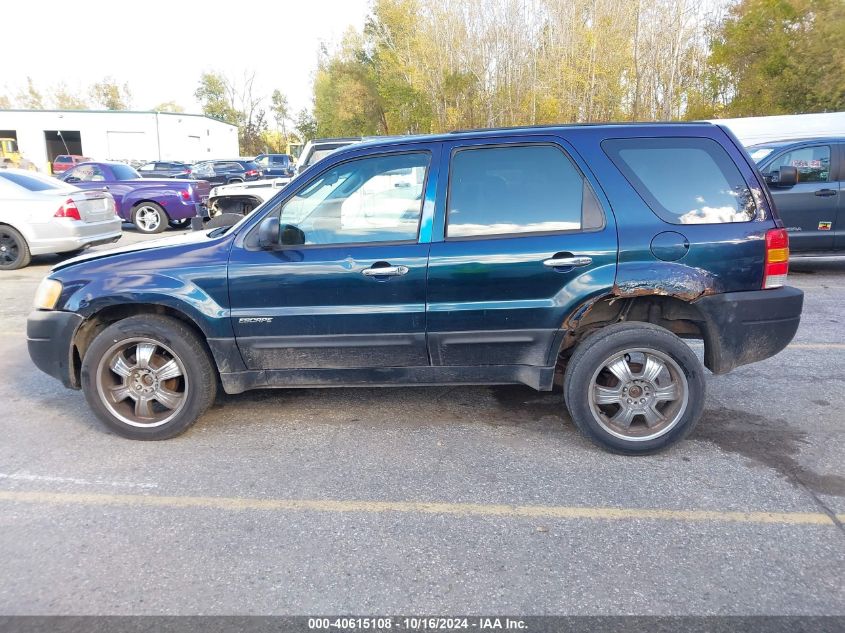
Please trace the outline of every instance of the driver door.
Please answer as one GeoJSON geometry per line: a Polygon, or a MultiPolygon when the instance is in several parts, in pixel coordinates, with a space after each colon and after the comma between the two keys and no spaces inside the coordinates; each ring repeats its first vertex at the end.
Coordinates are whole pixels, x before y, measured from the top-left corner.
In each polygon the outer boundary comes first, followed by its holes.
{"type": "Polygon", "coordinates": [[[439,145],[424,144],[360,154],[327,166],[263,215],[278,214],[287,242],[265,250],[258,246],[258,222],[232,252],[229,265],[229,286],[233,326],[247,368],[271,370],[429,366],[425,332],[426,279],[429,245],[428,238],[420,239],[420,221],[424,204],[433,206],[439,145]]]}

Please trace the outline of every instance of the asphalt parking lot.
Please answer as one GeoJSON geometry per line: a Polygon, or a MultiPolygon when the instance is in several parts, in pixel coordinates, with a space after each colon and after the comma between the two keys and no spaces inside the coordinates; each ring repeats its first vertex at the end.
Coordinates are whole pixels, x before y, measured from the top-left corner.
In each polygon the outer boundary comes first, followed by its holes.
{"type": "MultiPolygon", "coordinates": [[[[560,396],[520,387],[282,390],[224,396],[188,434],[163,443],[132,442],[109,434],[94,420],[81,393],[69,391],[33,367],[26,352],[25,321],[36,285],[57,258],[36,258],[31,267],[0,276],[0,567],[0,614],[678,614],[845,614],[845,260],[794,261],[789,282],[805,290],[805,316],[793,345],[776,357],[723,376],[709,376],[706,412],[693,436],[667,453],[643,458],[613,457],[582,439],[563,410],[560,396]]],[[[128,230],[121,243],[148,239],[128,230]]]]}

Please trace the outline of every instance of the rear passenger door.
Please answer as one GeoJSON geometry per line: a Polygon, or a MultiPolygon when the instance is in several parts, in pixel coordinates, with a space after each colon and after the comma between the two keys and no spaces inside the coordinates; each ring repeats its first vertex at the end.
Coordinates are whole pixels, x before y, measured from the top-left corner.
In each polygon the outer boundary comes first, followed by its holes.
{"type": "Polygon", "coordinates": [[[785,166],[797,167],[798,183],[790,187],[770,186],[777,209],[790,235],[790,248],[792,252],[825,251],[833,250],[834,234],[833,229],[836,225],[839,202],[839,185],[834,175],[836,146],[829,144],[809,144],[802,147],[790,149],[771,160],[763,171],[769,176],[785,166]]]}
{"type": "Polygon", "coordinates": [[[617,256],[615,219],[585,165],[563,141],[555,137],[536,136],[528,138],[457,141],[445,144],[440,173],[448,174],[448,187],[439,187],[429,264],[427,319],[428,346],[432,364],[454,366],[495,365],[548,366],[554,364],[554,344],[568,314],[591,295],[613,286],[617,256]]]}

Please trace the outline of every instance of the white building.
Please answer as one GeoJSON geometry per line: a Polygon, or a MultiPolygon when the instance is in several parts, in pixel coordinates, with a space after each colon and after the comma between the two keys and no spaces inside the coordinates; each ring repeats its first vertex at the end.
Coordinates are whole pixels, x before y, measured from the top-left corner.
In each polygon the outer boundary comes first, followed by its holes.
{"type": "Polygon", "coordinates": [[[63,110],[0,110],[0,138],[16,138],[20,152],[42,170],[59,154],[78,154],[98,160],[166,160],[193,161],[215,158],[230,158],[239,156],[238,133],[236,127],[203,115],[157,112],[63,110]]]}

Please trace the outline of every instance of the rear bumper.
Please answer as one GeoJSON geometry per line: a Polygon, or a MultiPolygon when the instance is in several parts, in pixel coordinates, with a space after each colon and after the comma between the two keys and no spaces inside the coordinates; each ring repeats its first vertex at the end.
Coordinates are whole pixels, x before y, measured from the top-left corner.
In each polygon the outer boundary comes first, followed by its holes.
{"type": "Polygon", "coordinates": [[[53,223],[48,227],[41,225],[33,225],[36,236],[29,240],[30,251],[34,255],[57,253],[77,250],[84,247],[110,243],[118,241],[122,235],[122,222],[116,217],[112,220],[88,224],[80,222],[53,223]]]}
{"type": "Polygon", "coordinates": [[[61,381],[64,386],[75,389],[80,389],[73,364],[73,352],[72,341],[77,330],[84,318],[76,313],[57,311],[33,311],[27,319],[27,342],[29,354],[34,364],[43,372],[61,381]]]}
{"type": "Polygon", "coordinates": [[[725,373],[738,366],[766,359],[783,350],[792,340],[798,328],[803,305],[803,292],[790,286],[777,289],[719,294],[701,298],[694,303],[704,317],[705,365],[715,374],[725,373]]]}

